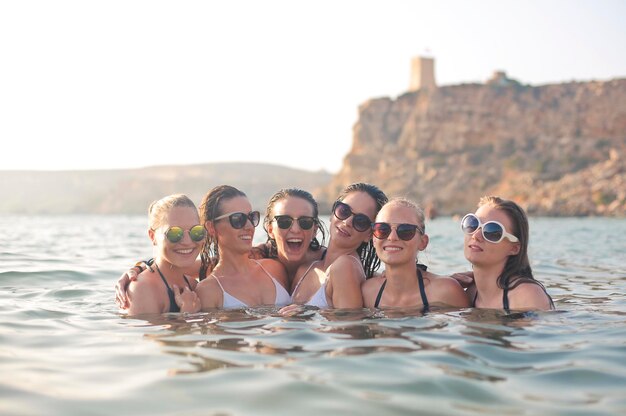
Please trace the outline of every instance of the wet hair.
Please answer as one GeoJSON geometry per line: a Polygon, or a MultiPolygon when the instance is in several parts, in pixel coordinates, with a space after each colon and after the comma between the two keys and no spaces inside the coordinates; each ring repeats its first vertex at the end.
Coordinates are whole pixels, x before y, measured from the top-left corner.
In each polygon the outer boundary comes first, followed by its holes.
{"type": "Polygon", "coordinates": [[[417,222],[420,230],[423,235],[425,232],[425,214],[423,209],[416,203],[406,198],[400,197],[396,197],[389,200],[384,206],[388,206],[395,205],[405,207],[413,210],[417,218],[417,222]]]}
{"type": "Polygon", "coordinates": [[[267,243],[269,247],[268,257],[277,257],[276,239],[270,238],[268,230],[269,225],[274,218],[274,210],[275,204],[279,201],[290,197],[299,198],[304,200],[311,204],[313,213],[313,217],[318,228],[322,235],[322,243],[320,244],[315,235],[308,247],[316,251],[320,249],[325,243],[326,233],[323,224],[319,218],[319,210],[317,202],[309,192],[298,188],[284,188],[275,193],[270,199],[267,206],[263,226],[264,230],[268,233],[267,243]]]}
{"type": "MultiPolygon", "coordinates": [[[[376,209],[375,216],[388,201],[388,199],[384,192],[374,185],[366,183],[353,183],[344,188],[337,199],[339,201],[343,201],[350,193],[357,192],[364,192],[371,196],[374,200],[376,205],[376,209]]],[[[377,255],[371,237],[369,242],[361,244],[356,250],[359,256],[365,272],[366,278],[370,278],[379,267],[381,262],[377,255]]]]}
{"type": "Polygon", "coordinates": [[[502,289],[507,288],[511,290],[523,283],[531,283],[539,285],[544,291],[550,300],[550,305],[554,307],[553,302],[542,283],[535,279],[530,264],[528,254],[529,232],[529,225],[527,216],[524,210],[517,204],[514,201],[506,200],[496,196],[484,196],[479,200],[478,207],[487,205],[504,212],[511,221],[512,225],[512,230],[506,230],[518,238],[520,249],[517,254],[509,256],[506,262],[504,269],[497,280],[498,287],[502,289]]]}
{"type": "Polygon", "coordinates": [[[162,226],[168,213],[175,207],[190,207],[197,211],[196,206],[190,198],[183,194],[171,194],[153,202],[149,205],[148,212],[149,229],[155,230],[162,226]]]}
{"type": "MultiPolygon", "coordinates": [[[[246,194],[234,187],[227,185],[220,185],[212,189],[204,196],[200,206],[200,215],[203,225],[208,221],[212,221],[222,214],[220,210],[220,204],[225,201],[238,197],[246,197],[246,194]]],[[[201,252],[201,266],[199,276],[201,281],[205,278],[209,265],[215,265],[219,260],[219,254],[217,237],[207,233],[205,239],[201,252]]]]}

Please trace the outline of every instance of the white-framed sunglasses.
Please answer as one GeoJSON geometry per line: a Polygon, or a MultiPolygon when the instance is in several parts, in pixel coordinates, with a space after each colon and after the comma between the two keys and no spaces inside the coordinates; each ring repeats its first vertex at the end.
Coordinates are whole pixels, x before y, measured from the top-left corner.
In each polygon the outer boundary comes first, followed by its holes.
{"type": "Polygon", "coordinates": [[[507,232],[505,226],[496,221],[489,221],[483,224],[475,214],[470,213],[465,215],[461,221],[461,229],[466,234],[474,234],[480,227],[483,238],[490,243],[499,243],[505,238],[512,242],[518,242],[519,240],[517,237],[507,232]]]}

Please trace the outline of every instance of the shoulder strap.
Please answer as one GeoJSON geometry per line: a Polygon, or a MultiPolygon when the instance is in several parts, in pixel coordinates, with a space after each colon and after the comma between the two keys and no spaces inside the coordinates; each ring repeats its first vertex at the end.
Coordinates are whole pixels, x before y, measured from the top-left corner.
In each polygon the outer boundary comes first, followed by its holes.
{"type": "Polygon", "coordinates": [[[503,290],[503,309],[507,312],[509,312],[509,307],[508,292],[509,290],[507,285],[503,290]]]}
{"type": "Polygon", "coordinates": [[[382,295],[384,291],[385,287],[387,281],[385,280],[381,286],[377,295],[375,302],[375,308],[378,308],[382,295]]]}
{"type": "Polygon", "coordinates": [[[214,273],[211,273],[210,276],[212,276],[216,281],[220,287],[222,291],[222,292],[226,292],[225,291],[218,278],[214,273]]]}
{"type": "Polygon", "coordinates": [[[425,291],[422,272],[420,267],[417,267],[416,270],[421,298],[422,298],[423,308],[424,313],[428,310],[429,306],[428,300],[425,291]]]}
{"type": "Polygon", "coordinates": [[[307,275],[315,263],[319,262],[319,260],[317,261],[312,262],[306,270],[302,277],[297,283],[292,292],[292,297],[296,293],[300,285],[307,275]]]}
{"type": "Polygon", "coordinates": [[[170,287],[160,269],[156,263],[155,261],[154,263],[153,263],[157,270],[159,275],[161,278],[166,287],[170,303],[170,306],[169,311],[172,312],[179,312],[180,310],[177,304],[175,299],[175,295],[173,291],[170,287]]]}

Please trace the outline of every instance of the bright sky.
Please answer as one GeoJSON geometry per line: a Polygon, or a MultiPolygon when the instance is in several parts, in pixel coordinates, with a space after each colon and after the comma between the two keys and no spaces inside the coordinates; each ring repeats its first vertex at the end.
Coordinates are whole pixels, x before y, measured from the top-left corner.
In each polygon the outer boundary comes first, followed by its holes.
{"type": "Polygon", "coordinates": [[[505,70],[509,76],[532,85],[577,80],[605,80],[626,75],[626,0],[378,1],[354,0],[279,1],[263,0],[244,1],[20,0],[0,2],[0,137],[3,143],[0,170],[29,169],[58,170],[119,168],[226,161],[258,161],[314,170],[337,171],[350,147],[358,106],[369,98],[400,95],[408,88],[411,57],[427,52],[436,58],[436,83],[443,85],[486,81],[495,70],[505,70]]]}

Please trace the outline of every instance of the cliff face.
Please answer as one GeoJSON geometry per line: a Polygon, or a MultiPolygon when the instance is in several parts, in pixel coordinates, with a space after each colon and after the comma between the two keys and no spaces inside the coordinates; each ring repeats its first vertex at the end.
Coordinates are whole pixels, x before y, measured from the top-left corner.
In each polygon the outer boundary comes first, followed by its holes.
{"type": "Polygon", "coordinates": [[[520,202],[534,215],[626,215],[626,172],[624,160],[626,156],[626,78],[603,82],[568,83],[533,87],[521,85],[515,81],[442,87],[435,90],[408,93],[394,100],[387,98],[373,99],[361,105],[359,119],[354,128],[353,144],[341,170],[318,196],[323,201],[332,201],[346,184],[364,181],[376,184],[390,196],[406,196],[425,205],[433,205],[440,214],[464,213],[474,208],[481,195],[494,194],[520,202]]]}

